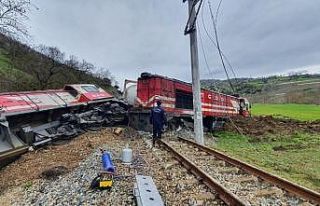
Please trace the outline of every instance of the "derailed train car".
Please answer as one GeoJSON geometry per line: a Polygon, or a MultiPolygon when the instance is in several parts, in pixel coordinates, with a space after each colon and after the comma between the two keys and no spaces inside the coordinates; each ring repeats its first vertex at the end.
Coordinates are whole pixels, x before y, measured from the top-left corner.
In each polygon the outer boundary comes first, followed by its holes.
{"type": "Polygon", "coordinates": [[[89,84],[76,84],[72,85],[66,85],[63,89],[57,90],[32,91],[28,92],[18,92],[0,93],[0,168],[9,162],[18,155],[27,151],[30,146],[38,146],[59,138],[71,138],[85,131],[86,129],[99,126],[112,124],[124,121],[127,117],[127,106],[122,102],[112,97],[113,96],[97,86],[89,84]]]}
{"type": "MultiPolygon", "coordinates": [[[[135,101],[133,102],[134,106],[130,111],[130,124],[139,129],[150,130],[151,126],[149,123],[149,114],[150,110],[155,104],[158,99],[162,101],[162,106],[165,110],[169,119],[173,120],[173,122],[184,120],[192,122],[193,116],[193,102],[192,85],[188,83],[179,80],[158,75],[154,75],[147,73],[142,73],[136,84],[136,89],[134,92],[131,86],[129,91],[124,94],[135,92],[135,101]]],[[[206,89],[202,89],[201,93],[201,97],[204,126],[211,130],[216,124],[231,116],[244,116],[246,117],[250,115],[250,107],[247,99],[236,95],[228,95],[206,89]]]]}
{"type": "MultiPolygon", "coordinates": [[[[116,99],[110,94],[104,91],[103,89],[91,84],[82,84],[66,85],[63,89],[25,92],[20,92],[0,93],[0,168],[21,154],[27,151],[30,146],[36,147],[54,140],[65,138],[69,139],[82,133],[88,129],[98,128],[119,123],[127,123],[128,119],[130,125],[140,130],[150,131],[152,126],[149,123],[149,116],[150,110],[155,104],[158,99],[164,103],[162,105],[165,110],[170,121],[170,126],[174,127],[187,122],[192,124],[193,114],[193,101],[192,88],[191,84],[167,77],[146,73],[142,73],[138,81],[125,81],[132,85],[125,84],[124,96],[128,103],[116,99]]],[[[239,115],[246,116],[250,116],[249,106],[249,102],[244,98],[224,94],[208,90],[202,89],[202,108],[204,120],[204,124],[208,129],[212,129],[219,121],[231,116],[235,116],[239,115]]]]}

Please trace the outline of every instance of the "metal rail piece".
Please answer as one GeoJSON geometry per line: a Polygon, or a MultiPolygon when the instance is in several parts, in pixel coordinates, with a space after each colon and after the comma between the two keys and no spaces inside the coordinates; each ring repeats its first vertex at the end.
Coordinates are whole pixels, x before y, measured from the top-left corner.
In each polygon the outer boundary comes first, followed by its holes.
{"type": "Polygon", "coordinates": [[[152,179],[152,177],[148,176],[136,175],[136,181],[134,188],[134,196],[136,197],[137,203],[138,206],[164,206],[164,204],[158,191],[152,179]]]}
{"type": "Polygon", "coordinates": [[[320,204],[320,194],[315,191],[313,191],[309,189],[296,184],[277,176],[266,172],[254,166],[253,166],[241,161],[228,156],[220,152],[205,146],[197,144],[196,142],[179,137],[179,139],[195,146],[203,151],[213,155],[217,158],[227,162],[239,168],[264,180],[274,184],[296,195],[311,201],[315,202],[316,204],[320,204]]]}
{"type": "Polygon", "coordinates": [[[171,152],[172,152],[175,157],[179,161],[189,170],[195,175],[201,178],[204,183],[211,189],[217,192],[218,193],[220,198],[228,205],[236,206],[247,205],[241,199],[229,191],[223,186],[215,180],[209,175],[204,171],[191,162],[191,161],[178,152],[172,147],[169,144],[162,140],[158,141],[163,145],[171,152]]]}

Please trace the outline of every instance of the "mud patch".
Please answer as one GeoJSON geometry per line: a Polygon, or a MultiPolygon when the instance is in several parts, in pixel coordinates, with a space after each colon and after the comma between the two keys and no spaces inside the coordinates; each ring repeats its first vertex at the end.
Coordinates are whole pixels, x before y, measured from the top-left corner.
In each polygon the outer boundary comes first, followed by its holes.
{"type": "Polygon", "coordinates": [[[62,166],[57,166],[46,170],[41,173],[40,177],[45,178],[43,179],[54,180],[58,178],[58,177],[67,173],[68,171],[68,169],[66,167],[62,166]]]}

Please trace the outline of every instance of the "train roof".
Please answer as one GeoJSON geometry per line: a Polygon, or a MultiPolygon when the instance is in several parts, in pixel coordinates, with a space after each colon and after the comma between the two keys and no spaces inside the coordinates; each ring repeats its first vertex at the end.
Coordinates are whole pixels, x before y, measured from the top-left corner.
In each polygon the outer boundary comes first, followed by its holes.
{"type": "MultiPolygon", "coordinates": [[[[177,82],[188,85],[188,86],[192,86],[192,84],[187,82],[182,81],[174,78],[171,78],[169,77],[156,74],[145,73],[141,73],[141,76],[138,78],[141,79],[156,78],[160,78],[172,81],[177,82]]],[[[225,94],[222,93],[217,91],[211,90],[204,88],[200,88],[203,90],[214,92],[218,93],[218,94],[232,97],[239,98],[243,98],[243,97],[231,95],[225,94]]]]}
{"type": "Polygon", "coordinates": [[[24,91],[20,91],[4,92],[0,92],[0,95],[15,94],[26,94],[35,93],[52,92],[60,92],[65,91],[65,89],[63,89],[68,86],[74,88],[84,86],[93,86],[98,88],[100,88],[93,84],[68,84],[63,87],[63,88],[59,89],[55,89],[39,90],[24,91]]]}

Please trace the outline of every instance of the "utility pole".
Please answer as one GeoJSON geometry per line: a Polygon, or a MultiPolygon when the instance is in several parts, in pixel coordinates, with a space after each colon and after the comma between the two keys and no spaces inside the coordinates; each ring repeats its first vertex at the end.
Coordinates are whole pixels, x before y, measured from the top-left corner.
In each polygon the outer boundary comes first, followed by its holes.
{"type": "Polygon", "coordinates": [[[194,121],[194,125],[195,141],[199,144],[204,145],[203,128],[202,103],[201,105],[201,92],[200,77],[199,66],[198,53],[197,36],[196,23],[197,15],[201,7],[202,0],[200,0],[200,4],[196,12],[196,4],[198,4],[199,0],[183,0],[183,2],[188,1],[189,17],[185,31],[185,35],[190,34],[190,47],[191,59],[192,81],[193,99],[194,121]]]}

